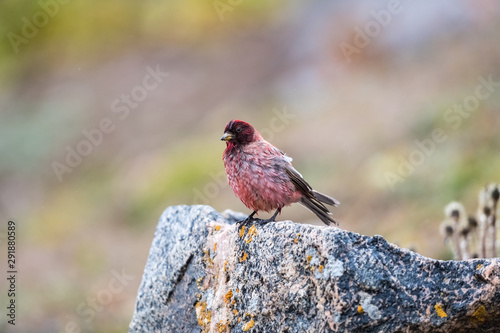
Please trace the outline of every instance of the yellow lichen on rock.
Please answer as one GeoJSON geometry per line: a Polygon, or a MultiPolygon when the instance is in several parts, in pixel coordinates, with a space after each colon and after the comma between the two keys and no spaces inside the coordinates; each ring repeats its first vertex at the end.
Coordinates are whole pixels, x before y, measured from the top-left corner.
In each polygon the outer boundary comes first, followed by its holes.
{"type": "Polygon", "coordinates": [[[228,292],[225,296],[225,299],[224,300],[226,304],[229,304],[231,301],[231,297],[232,299],[233,294],[231,289],[230,288],[228,292]]]}
{"type": "Polygon", "coordinates": [[[300,237],[300,233],[297,233],[297,237],[294,239],[294,243],[297,244],[298,242],[298,238],[300,237]]]}
{"type": "Polygon", "coordinates": [[[360,314],[364,313],[364,310],[362,306],[360,305],[358,305],[357,312],[360,314]]]}
{"type": "Polygon", "coordinates": [[[257,235],[257,228],[255,224],[253,224],[252,227],[249,228],[248,233],[249,236],[253,235],[257,235]]]}
{"type": "Polygon", "coordinates": [[[241,259],[240,257],[240,262],[246,261],[247,259],[248,254],[245,252],[242,257],[241,259]]]}
{"type": "Polygon", "coordinates": [[[242,226],[241,230],[240,228],[239,236],[241,239],[244,235],[245,231],[245,226],[242,226]]]}
{"type": "Polygon", "coordinates": [[[435,310],[438,316],[443,318],[446,317],[447,317],[447,313],[443,310],[441,305],[437,304],[435,306],[435,310]]]}
{"type": "Polygon", "coordinates": [[[218,322],[216,326],[217,326],[217,331],[220,333],[222,333],[227,332],[228,326],[227,328],[227,323],[225,323],[221,320],[222,321],[218,322]]]}
{"type": "Polygon", "coordinates": [[[212,259],[211,258],[210,254],[210,250],[206,248],[203,248],[203,251],[204,255],[203,259],[205,262],[206,266],[208,269],[212,269],[214,267],[214,263],[212,259]]]}
{"type": "Polygon", "coordinates": [[[484,322],[487,318],[488,314],[484,306],[482,305],[481,304],[472,315],[474,321],[479,322],[484,322]]]}
{"type": "Polygon", "coordinates": [[[247,331],[254,326],[255,323],[254,322],[252,318],[249,322],[244,325],[243,325],[242,329],[243,331],[247,331]]]}
{"type": "Polygon", "coordinates": [[[220,225],[216,225],[215,228],[216,231],[218,231],[222,228],[221,227],[220,225]]]}
{"type": "Polygon", "coordinates": [[[255,224],[250,227],[249,229],[247,235],[246,243],[248,244],[253,240],[253,236],[256,236],[257,234],[257,228],[255,224]]]}
{"type": "Polygon", "coordinates": [[[202,332],[208,332],[210,328],[211,318],[211,311],[207,310],[207,303],[205,302],[197,302],[195,306],[196,313],[198,322],[198,325],[202,328],[202,332]]]}
{"type": "Polygon", "coordinates": [[[198,289],[201,289],[202,287],[202,285],[204,277],[203,275],[201,278],[200,276],[197,280],[196,278],[196,282],[198,289]]]}

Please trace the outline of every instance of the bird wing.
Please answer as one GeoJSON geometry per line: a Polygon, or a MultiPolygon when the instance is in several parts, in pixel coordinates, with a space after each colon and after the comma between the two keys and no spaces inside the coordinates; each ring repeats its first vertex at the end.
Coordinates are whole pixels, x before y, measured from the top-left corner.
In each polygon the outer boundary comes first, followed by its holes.
{"type": "Polygon", "coordinates": [[[292,165],[288,163],[285,167],[286,172],[292,182],[299,191],[306,196],[311,197],[312,195],[311,196],[312,187],[306,182],[302,176],[292,165]]]}
{"type": "Polygon", "coordinates": [[[325,203],[332,206],[337,206],[341,203],[339,201],[331,197],[316,191],[312,189],[312,187],[307,183],[299,172],[289,163],[288,163],[285,168],[287,174],[292,182],[299,191],[308,198],[314,198],[315,204],[317,203],[323,210],[323,208],[328,211],[322,203],[325,203]]]}
{"type": "Polygon", "coordinates": [[[267,149],[265,149],[269,154],[272,159],[279,160],[278,165],[284,168],[288,177],[294,185],[297,190],[303,194],[305,198],[312,199],[313,202],[319,209],[329,213],[327,208],[322,204],[324,203],[329,205],[336,206],[340,204],[339,201],[329,196],[323,194],[312,189],[312,188],[298,171],[293,167],[291,163],[293,159],[285,154],[285,153],[263,139],[260,143],[263,143],[267,149]]]}

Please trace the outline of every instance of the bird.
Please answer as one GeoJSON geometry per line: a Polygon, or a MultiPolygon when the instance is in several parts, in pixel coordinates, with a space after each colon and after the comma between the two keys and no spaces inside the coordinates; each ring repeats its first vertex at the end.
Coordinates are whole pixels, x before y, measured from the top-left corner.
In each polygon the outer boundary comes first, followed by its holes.
{"type": "Polygon", "coordinates": [[[292,165],[292,159],[263,138],[259,132],[250,124],[241,120],[231,120],[225,127],[221,140],[226,142],[226,147],[223,154],[223,161],[229,184],[235,194],[247,207],[254,211],[244,220],[239,222],[244,224],[258,220],[263,224],[274,221],[283,208],[297,202],[313,212],[323,222],[327,225],[339,225],[331,216],[331,213],[325,205],[338,206],[341,202],[331,197],[316,191],[305,181],[303,177],[292,165]],[[268,212],[276,210],[274,214],[270,219],[264,220],[257,219],[253,217],[260,211],[268,212]]]}

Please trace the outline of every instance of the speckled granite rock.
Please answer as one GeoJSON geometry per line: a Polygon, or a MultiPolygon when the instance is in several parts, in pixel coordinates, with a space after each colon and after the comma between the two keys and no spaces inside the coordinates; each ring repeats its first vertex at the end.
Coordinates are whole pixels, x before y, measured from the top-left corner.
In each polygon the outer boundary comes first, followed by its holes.
{"type": "Polygon", "coordinates": [[[161,217],[146,266],[129,332],[399,332],[500,332],[500,260],[439,261],[430,259],[388,243],[380,236],[368,237],[334,228],[303,225],[290,222],[279,222],[238,230],[233,222],[246,216],[228,211],[222,215],[208,206],[178,206],[168,208],[161,217]]]}

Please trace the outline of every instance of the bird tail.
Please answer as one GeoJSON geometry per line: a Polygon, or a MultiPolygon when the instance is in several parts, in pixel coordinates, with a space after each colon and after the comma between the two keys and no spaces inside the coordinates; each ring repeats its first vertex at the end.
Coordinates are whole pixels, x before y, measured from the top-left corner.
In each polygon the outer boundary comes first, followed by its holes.
{"type": "Polygon", "coordinates": [[[317,215],[317,217],[327,225],[333,224],[338,225],[338,223],[331,217],[331,213],[321,202],[334,206],[336,206],[340,203],[338,201],[332,198],[315,191],[311,191],[314,197],[307,197],[303,196],[300,202],[302,205],[317,215]]]}
{"type": "Polygon", "coordinates": [[[330,205],[335,207],[336,206],[340,205],[340,202],[337,200],[329,196],[323,194],[314,190],[311,191],[311,192],[315,199],[326,204],[330,205]]]}

